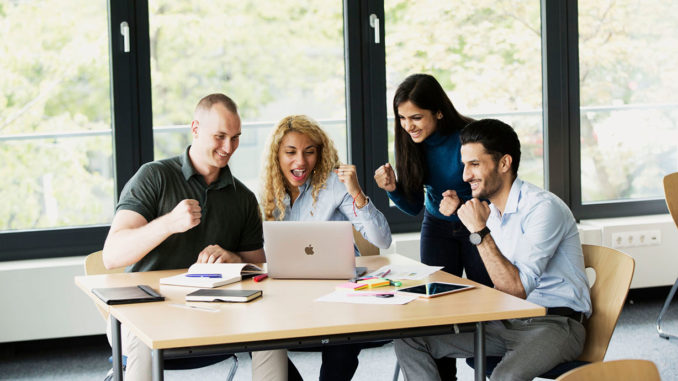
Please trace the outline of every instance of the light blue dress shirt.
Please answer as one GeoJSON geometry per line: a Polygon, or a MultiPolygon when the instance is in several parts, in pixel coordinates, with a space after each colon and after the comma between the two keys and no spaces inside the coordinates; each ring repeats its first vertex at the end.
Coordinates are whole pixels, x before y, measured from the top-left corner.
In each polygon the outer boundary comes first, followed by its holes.
{"type": "Polygon", "coordinates": [[[491,212],[487,222],[490,233],[502,254],[519,270],[520,278],[527,296],[527,300],[545,307],[568,307],[590,316],[591,305],[588,281],[586,276],[580,239],[575,220],[567,205],[558,196],[517,178],[512,185],[502,216],[494,205],[490,205],[491,212]]]}
{"type": "MultiPolygon", "coordinates": [[[[358,232],[371,243],[380,248],[384,249],[389,247],[392,241],[390,228],[383,214],[369,201],[361,210],[356,207],[354,212],[353,198],[347,191],[345,186],[334,172],[330,172],[324,188],[320,190],[317,200],[314,206],[312,195],[312,189],[310,185],[310,178],[299,188],[300,194],[290,209],[290,196],[286,195],[284,201],[286,208],[284,221],[350,221],[358,232]]],[[[359,255],[357,246],[354,251],[359,255]]],[[[274,214],[277,218],[278,213],[274,210],[274,214]]]]}

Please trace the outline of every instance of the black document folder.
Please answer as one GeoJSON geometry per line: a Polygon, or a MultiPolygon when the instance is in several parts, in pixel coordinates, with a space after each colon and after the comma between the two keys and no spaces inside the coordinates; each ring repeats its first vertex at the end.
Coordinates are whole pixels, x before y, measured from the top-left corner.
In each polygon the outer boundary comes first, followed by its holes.
{"type": "Polygon", "coordinates": [[[139,285],[137,286],[106,288],[96,288],[92,289],[92,293],[93,293],[107,304],[111,305],[118,304],[123,304],[149,302],[158,301],[163,301],[165,298],[152,289],[150,286],[144,285],[139,285]]]}

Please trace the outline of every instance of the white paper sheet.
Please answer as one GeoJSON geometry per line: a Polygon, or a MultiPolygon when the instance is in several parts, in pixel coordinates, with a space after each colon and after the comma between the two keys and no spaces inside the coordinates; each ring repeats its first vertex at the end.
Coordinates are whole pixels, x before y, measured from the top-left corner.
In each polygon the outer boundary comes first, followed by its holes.
{"type": "Polygon", "coordinates": [[[437,266],[417,265],[413,266],[407,265],[388,265],[364,276],[373,276],[382,277],[393,280],[421,280],[443,268],[442,266],[437,266]]]}
{"type": "Polygon", "coordinates": [[[379,292],[373,291],[362,292],[358,291],[354,292],[341,290],[336,290],[336,291],[316,299],[316,301],[323,302],[338,302],[360,304],[374,304],[391,305],[406,304],[418,298],[416,296],[396,294],[392,297],[379,297],[375,295],[379,294],[392,293],[392,291],[379,292]]]}

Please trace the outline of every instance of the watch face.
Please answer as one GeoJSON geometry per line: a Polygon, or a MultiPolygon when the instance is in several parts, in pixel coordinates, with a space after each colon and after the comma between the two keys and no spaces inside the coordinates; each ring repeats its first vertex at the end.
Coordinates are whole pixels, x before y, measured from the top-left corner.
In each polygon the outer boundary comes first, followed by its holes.
{"type": "Polygon", "coordinates": [[[469,239],[472,244],[477,245],[481,243],[482,239],[481,235],[478,233],[472,233],[469,235],[469,239]]]}

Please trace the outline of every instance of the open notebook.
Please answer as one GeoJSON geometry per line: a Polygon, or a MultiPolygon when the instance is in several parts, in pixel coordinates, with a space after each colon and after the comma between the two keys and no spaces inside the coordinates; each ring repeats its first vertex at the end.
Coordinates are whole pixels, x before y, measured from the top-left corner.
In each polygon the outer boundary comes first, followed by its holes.
{"type": "Polygon", "coordinates": [[[177,275],[160,279],[160,284],[171,285],[206,288],[212,288],[240,281],[245,278],[264,273],[262,269],[256,265],[245,263],[225,263],[199,264],[197,263],[190,266],[187,273],[177,275]]]}

